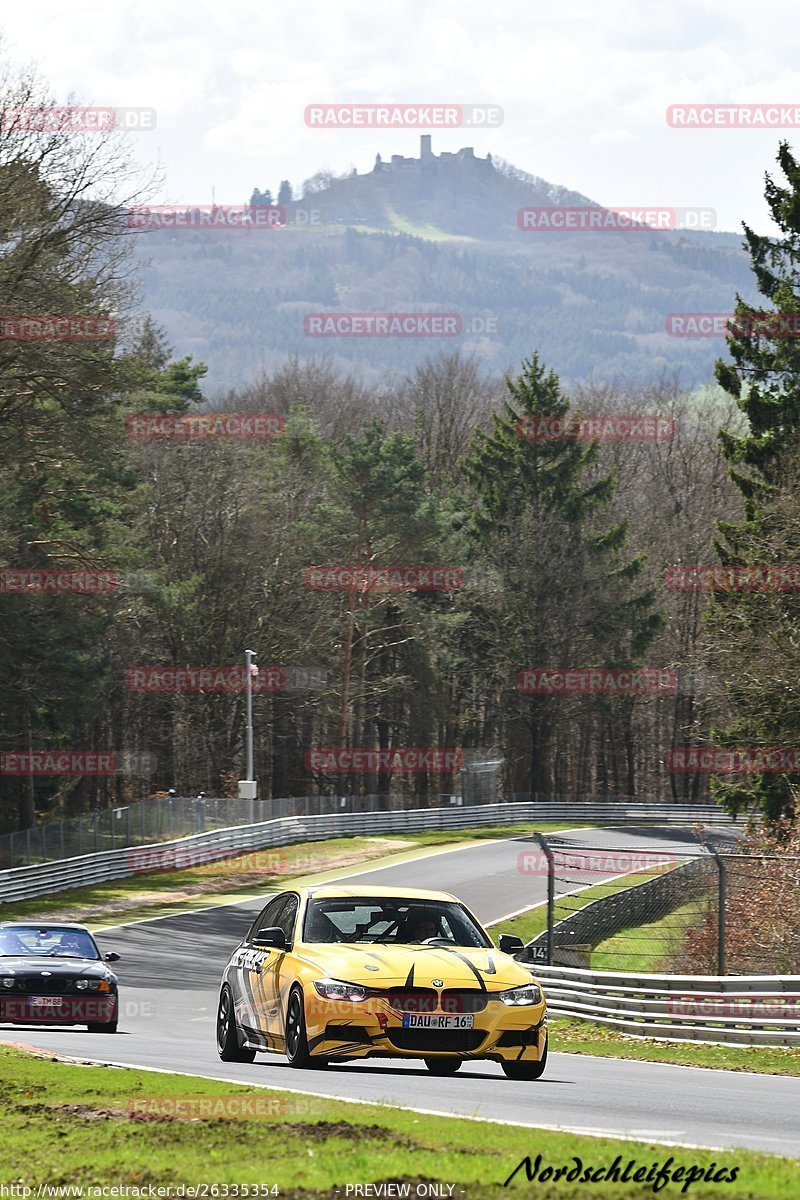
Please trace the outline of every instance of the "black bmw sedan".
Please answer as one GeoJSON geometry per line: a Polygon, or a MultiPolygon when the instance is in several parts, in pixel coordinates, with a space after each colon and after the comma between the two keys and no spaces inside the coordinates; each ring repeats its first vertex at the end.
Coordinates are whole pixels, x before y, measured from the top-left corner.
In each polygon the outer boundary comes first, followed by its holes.
{"type": "Polygon", "coordinates": [[[72,1025],[85,1024],[90,1032],[116,1033],[118,1020],[118,996],[117,977],[105,963],[118,961],[120,956],[113,952],[102,955],[88,929],[78,924],[24,921],[20,922],[0,922],[0,1022],[18,1025],[72,1025]]]}

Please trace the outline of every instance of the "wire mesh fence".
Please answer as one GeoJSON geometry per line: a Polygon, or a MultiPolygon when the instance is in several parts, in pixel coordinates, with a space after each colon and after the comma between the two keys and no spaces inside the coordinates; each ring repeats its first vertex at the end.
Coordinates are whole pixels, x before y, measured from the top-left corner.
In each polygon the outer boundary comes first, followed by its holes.
{"type": "Polygon", "coordinates": [[[697,975],[791,975],[800,973],[800,858],[795,856],[742,853],[734,842],[721,839],[691,849],[613,848],[578,846],[539,834],[541,874],[547,876],[547,928],[526,946],[526,959],[554,965],[604,971],[697,975]]]}
{"type": "Polygon", "coordinates": [[[218,829],[257,823],[287,816],[316,816],[335,813],[392,811],[413,808],[438,807],[444,804],[461,804],[462,797],[447,795],[407,797],[398,795],[346,796],[310,796],[263,800],[243,800],[235,798],[189,797],[154,797],[147,800],[0,835],[0,869],[23,866],[131,846],[146,845],[218,829]]]}

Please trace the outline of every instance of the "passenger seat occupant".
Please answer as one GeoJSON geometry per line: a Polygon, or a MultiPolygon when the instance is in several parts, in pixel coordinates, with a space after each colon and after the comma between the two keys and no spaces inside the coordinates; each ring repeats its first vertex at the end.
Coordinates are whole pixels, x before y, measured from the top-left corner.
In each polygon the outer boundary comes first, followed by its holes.
{"type": "Polygon", "coordinates": [[[16,933],[10,930],[0,931],[0,955],[9,956],[21,955],[26,953],[26,949],[23,943],[16,933]]]}

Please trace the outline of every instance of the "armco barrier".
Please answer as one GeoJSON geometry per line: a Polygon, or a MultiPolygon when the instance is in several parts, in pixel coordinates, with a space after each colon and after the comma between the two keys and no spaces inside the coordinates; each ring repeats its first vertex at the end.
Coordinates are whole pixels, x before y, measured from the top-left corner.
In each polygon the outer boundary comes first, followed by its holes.
{"type": "MultiPolygon", "coordinates": [[[[602,803],[526,802],[471,806],[448,805],[435,808],[288,817],[216,830],[171,841],[136,847],[136,857],[144,856],[149,849],[162,855],[172,847],[177,854],[182,849],[189,860],[198,861],[202,849],[216,857],[309,841],[366,834],[424,831],[432,829],[467,829],[485,825],[561,821],[594,824],[623,824],[649,823],[686,825],[695,822],[729,823],[730,818],[716,805],[645,804],[622,801],[602,803]]],[[[135,875],[132,847],[123,848],[0,871],[0,904],[135,875]]]]}
{"type": "Polygon", "coordinates": [[[730,1044],[794,1046],[800,1045],[800,976],[665,976],[616,972],[601,972],[565,967],[529,966],[543,986],[551,1015],[587,1020],[637,1036],[670,1040],[688,1040],[730,1044]]]}

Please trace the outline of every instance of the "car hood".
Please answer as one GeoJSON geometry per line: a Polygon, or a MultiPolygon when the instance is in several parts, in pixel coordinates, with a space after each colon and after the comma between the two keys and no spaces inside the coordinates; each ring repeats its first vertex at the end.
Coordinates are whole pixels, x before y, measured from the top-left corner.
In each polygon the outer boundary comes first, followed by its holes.
{"type": "Polygon", "coordinates": [[[330,978],[376,988],[396,986],[485,988],[491,992],[532,982],[531,972],[509,956],[493,948],[398,946],[358,944],[312,944],[299,944],[295,951],[305,962],[320,972],[320,978],[330,978]],[[442,984],[433,984],[433,980],[441,980],[442,984]]]}
{"type": "Polygon", "coordinates": [[[0,957],[0,975],[39,975],[46,972],[55,977],[69,976],[70,977],[81,976],[110,979],[115,978],[112,972],[107,969],[103,963],[96,960],[72,958],[61,958],[31,955],[32,956],[0,957]]]}

